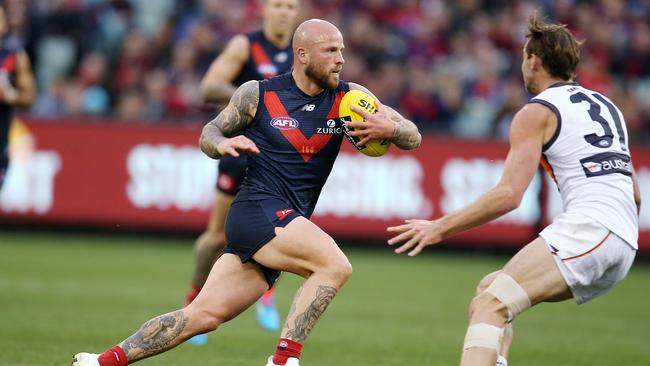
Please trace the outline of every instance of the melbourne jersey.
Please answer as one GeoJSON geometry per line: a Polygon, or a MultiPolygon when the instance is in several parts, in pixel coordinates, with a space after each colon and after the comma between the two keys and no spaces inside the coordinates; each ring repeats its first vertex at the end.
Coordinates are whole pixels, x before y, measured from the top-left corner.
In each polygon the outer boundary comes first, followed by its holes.
{"type": "MultiPolygon", "coordinates": [[[[16,83],[17,54],[23,50],[14,42],[10,42],[5,38],[0,41],[0,83],[5,83],[15,87],[16,83]]],[[[0,102],[0,187],[4,179],[4,175],[9,163],[8,143],[9,135],[9,129],[13,114],[14,106],[0,102]]]]}
{"type": "Polygon", "coordinates": [[[250,80],[262,80],[288,72],[291,68],[293,60],[293,53],[291,43],[285,48],[277,48],[273,43],[266,39],[262,31],[257,31],[246,34],[249,41],[249,58],[232,84],[238,86],[250,80]]]}
{"type": "Polygon", "coordinates": [[[326,181],[340,148],[343,135],[338,109],[341,98],[349,89],[349,85],[341,80],[334,90],[326,90],[316,96],[310,96],[302,92],[297,86],[291,73],[259,82],[259,104],[253,121],[244,131],[244,135],[253,141],[262,153],[258,155],[249,155],[247,175],[242,188],[234,201],[257,200],[267,198],[280,198],[302,215],[309,218],[313,211],[322,188],[326,181]]]}
{"type": "Polygon", "coordinates": [[[535,97],[529,102],[543,104],[555,112],[557,119],[557,128],[554,135],[543,148],[542,164],[556,182],[561,195],[565,212],[581,214],[591,218],[619,236],[632,246],[638,249],[638,219],[633,190],[631,159],[627,141],[627,129],[622,113],[610,100],[599,93],[582,87],[576,83],[562,83],[551,86],[535,97]]]}

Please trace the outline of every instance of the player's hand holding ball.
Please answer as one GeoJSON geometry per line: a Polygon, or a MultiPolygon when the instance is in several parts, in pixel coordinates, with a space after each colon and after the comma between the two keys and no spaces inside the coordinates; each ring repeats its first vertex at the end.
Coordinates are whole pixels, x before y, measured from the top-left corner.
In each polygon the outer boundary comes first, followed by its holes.
{"type": "Polygon", "coordinates": [[[384,155],[390,146],[390,138],[395,134],[395,123],[388,118],[385,107],[368,94],[360,90],[351,90],[344,95],[339,107],[339,115],[343,118],[347,136],[357,149],[366,155],[374,157],[384,155]]]}
{"type": "Polygon", "coordinates": [[[240,156],[240,153],[251,154],[260,154],[259,150],[253,141],[243,135],[239,135],[222,141],[217,145],[217,150],[222,157],[228,155],[236,157],[240,156]]]}

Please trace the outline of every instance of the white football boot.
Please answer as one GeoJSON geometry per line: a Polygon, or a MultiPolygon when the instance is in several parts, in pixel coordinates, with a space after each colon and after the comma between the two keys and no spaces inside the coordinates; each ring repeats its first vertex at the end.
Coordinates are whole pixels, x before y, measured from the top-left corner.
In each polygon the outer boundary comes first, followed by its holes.
{"type": "Polygon", "coordinates": [[[496,363],[496,366],[508,366],[507,359],[500,355],[498,355],[496,363]]]}
{"type": "Polygon", "coordinates": [[[86,353],[76,353],[78,354],[74,355],[72,361],[71,366],[100,366],[98,359],[99,355],[98,354],[86,353]]]}
{"type": "MultiPolygon", "coordinates": [[[[286,363],[285,366],[300,366],[299,363],[299,359],[297,358],[288,358],[286,363]]],[[[269,356],[269,357],[265,366],[280,366],[282,365],[277,365],[273,363],[273,356],[269,356]]]]}

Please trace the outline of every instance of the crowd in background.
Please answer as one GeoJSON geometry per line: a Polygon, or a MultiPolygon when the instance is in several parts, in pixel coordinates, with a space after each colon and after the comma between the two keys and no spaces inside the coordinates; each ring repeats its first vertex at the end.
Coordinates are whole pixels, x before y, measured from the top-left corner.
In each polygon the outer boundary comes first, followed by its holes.
{"type": "MultiPolygon", "coordinates": [[[[346,45],[343,79],[364,84],[385,103],[394,107],[418,124],[422,131],[453,134],[464,137],[505,137],[512,116],[529,98],[523,87],[520,68],[528,16],[536,10],[548,20],[564,23],[584,42],[577,81],[614,99],[626,117],[631,141],[650,143],[650,0],[559,0],[527,1],[505,0],[301,0],[304,19],[315,17],[329,20],[342,30],[346,45]]],[[[234,34],[260,29],[258,0],[6,0],[6,5],[13,36],[22,41],[31,57],[40,95],[29,113],[42,117],[85,117],[110,118],[111,123],[149,123],[170,122],[204,124],[216,113],[217,108],[202,104],[199,83],[208,66],[234,34]]]]}

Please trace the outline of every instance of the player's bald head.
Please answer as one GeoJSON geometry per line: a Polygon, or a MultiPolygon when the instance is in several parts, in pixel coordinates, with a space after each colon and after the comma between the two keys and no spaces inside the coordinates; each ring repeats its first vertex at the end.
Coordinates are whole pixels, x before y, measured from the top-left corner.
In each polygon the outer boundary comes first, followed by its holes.
{"type": "Polygon", "coordinates": [[[341,39],[342,41],[342,35],[338,28],[331,23],[320,19],[310,19],[300,24],[294,33],[293,44],[294,51],[298,48],[308,48],[317,43],[341,39]]]}
{"type": "Polygon", "coordinates": [[[342,53],[344,48],[343,37],[337,27],[326,21],[318,19],[310,19],[299,25],[294,34],[293,40],[294,62],[294,77],[301,78],[308,84],[316,85],[318,87],[314,91],[318,92],[318,89],[335,89],[339,83],[339,76],[344,60],[342,53]]]}

